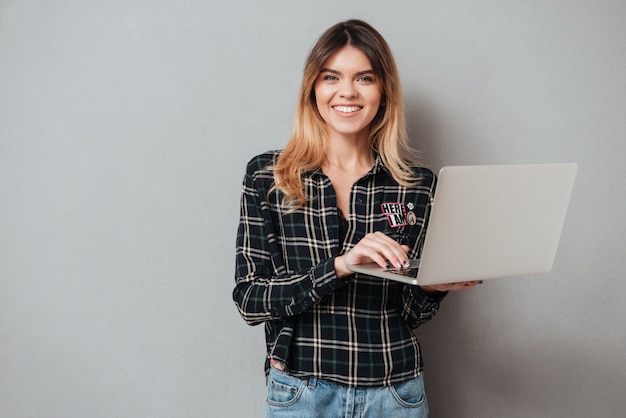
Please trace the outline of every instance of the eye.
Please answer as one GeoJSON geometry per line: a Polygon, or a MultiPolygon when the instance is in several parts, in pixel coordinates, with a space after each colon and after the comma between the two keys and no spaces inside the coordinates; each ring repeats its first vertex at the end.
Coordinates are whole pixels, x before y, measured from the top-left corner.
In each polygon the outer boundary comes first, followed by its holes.
{"type": "Polygon", "coordinates": [[[322,79],[326,81],[337,81],[338,79],[337,77],[331,74],[327,74],[323,75],[322,79]]]}
{"type": "Polygon", "coordinates": [[[375,81],[373,77],[371,76],[363,76],[357,79],[357,81],[361,83],[372,83],[375,81]]]}

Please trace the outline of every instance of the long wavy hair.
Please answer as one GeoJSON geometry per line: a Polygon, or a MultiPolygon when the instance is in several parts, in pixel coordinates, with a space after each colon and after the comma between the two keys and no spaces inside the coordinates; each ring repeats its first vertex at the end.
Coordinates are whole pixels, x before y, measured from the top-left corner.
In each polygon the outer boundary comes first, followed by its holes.
{"type": "Polygon", "coordinates": [[[304,205],[308,200],[303,187],[303,173],[311,172],[320,168],[324,159],[328,134],[325,122],[318,111],[314,89],[315,83],[325,63],[334,52],[348,45],[357,48],[366,55],[376,76],[381,82],[382,96],[380,108],[370,125],[369,136],[372,151],[377,152],[395,180],[402,185],[409,186],[417,180],[412,177],[411,166],[418,161],[408,142],[404,106],[398,71],[393,55],[386,41],[373,27],[364,21],[353,19],[336,24],[323,33],[311,50],[306,60],[295,116],[295,120],[292,135],[283,152],[274,164],[275,188],[284,193],[284,203],[298,207],[304,205]]]}

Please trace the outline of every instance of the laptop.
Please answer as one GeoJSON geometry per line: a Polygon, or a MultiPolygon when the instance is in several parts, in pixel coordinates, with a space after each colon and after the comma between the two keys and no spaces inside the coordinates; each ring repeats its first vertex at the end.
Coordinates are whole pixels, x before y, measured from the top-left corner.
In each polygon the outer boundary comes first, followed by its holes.
{"type": "Polygon", "coordinates": [[[348,266],[352,271],[415,285],[428,285],[500,278],[546,273],[552,270],[578,167],[576,163],[547,163],[539,164],[448,166],[440,170],[423,249],[419,260],[411,260],[411,267],[404,269],[384,269],[374,263],[348,266]]]}

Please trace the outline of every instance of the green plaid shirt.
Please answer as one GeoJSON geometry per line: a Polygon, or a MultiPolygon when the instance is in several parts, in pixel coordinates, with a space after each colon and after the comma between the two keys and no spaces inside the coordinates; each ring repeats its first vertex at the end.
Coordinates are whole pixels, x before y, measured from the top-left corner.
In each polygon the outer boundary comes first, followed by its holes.
{"type": "Polygon", "coordinates": [[[334,272],[334,258],[348,251],[368,233],[381,231],[410,247],[409,257],[419,256],[424,239],[426,222],[436,182],[434,174],[426,168],[415,168],[415,175],[421,182],[410,189],[396,184],[379,156],[370,172],[353,185],[347,231],[343,240],[340,236],[336,195],[329,179],[320,170],[304,175],[305,192],[311,198],[308,204],[294,211],[282,204],[282,194],[276,190],[270,191],[274,183],[272,170],[268,168],[281,152],[277,151],[259,155],[249,162],[243,185],[236,254],[236,282],[233,298],[244,320],[251,325],[264,323],[267,348],[266,372],[269,366],[269,358],[285,363],[289,373],[298,376],[314,376],[352,386],[385,386],[415,377],[423,368],[419,344],[412,330],[433,317],[444,294],[436,300],[428,296],[418,287],[359,274],[339,279],[334,272]]]}

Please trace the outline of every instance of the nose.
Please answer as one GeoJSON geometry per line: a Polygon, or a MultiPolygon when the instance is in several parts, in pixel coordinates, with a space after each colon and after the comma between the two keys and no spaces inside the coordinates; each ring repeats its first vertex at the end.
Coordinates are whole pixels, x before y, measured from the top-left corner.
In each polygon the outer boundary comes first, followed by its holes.
{"type": "Polygon", "coordinates": [[[348,99],[353,99],[357,97],[358,97],[358,92],[355,88],[352,82],[348,81],[345,81],[345,82],[341,84],[339,93],[340,97],[348,99]]]}

